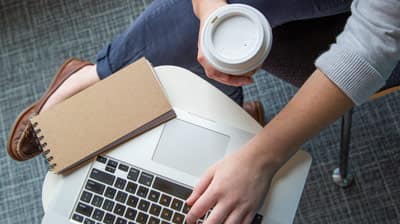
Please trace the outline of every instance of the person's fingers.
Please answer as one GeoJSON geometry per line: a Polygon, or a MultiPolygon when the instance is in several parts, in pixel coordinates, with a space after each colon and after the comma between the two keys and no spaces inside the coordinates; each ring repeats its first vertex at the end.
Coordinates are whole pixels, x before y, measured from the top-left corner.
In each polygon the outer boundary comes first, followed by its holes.
{"type": "Polygon", "coordinates": [[[237,207],[235,211],[230,213],[228,217],[225,219],[224,224],[236,224],[241,223],[241,222],[244,218],[246,214],[246,210],[244,209],[238,208],[237,207]]]}
{"type": "Polygon", "coordinates": [[[242,75],[244,76],[251,77],[252,76],[259,70],[257,69],[255,69],[245,74],[242,75]]]}
{"type": "Polygon", "coordinates": [[[198,183],[197,183],[190,196],[187,198],[186,203],[191,206],[192,205],[196,202],[196,201],[203,193],[207,188],[211,182],[214,174],[215,169],[213,165],[212,167],[210,167],[202,177],[198,183]]]}
{"type": "Polygon", "coordinates": [[[224,84],[234,86],[241,86],[254,83],[252,78],[251,75],[245,75],[241,76],[231,75],[221,72],[217,70],[210,65],[208,63],[204,57],[204,56],[199,48],[198,58],[197,58],[199,62],[203,67],[207,76],[208,77],[224,84]]]}
{"type": "Polygon", "coordinates": [[[216,204],[216,205],[212,210],[210,214],[206,219],[204,224],[216,224],[225,223],[224,221],[228,215],[229,214],[232,212],[232,207],[234,206],[230,206],[221,202],[220,202],[216,204]]]}
{"type": "Polygon", "coordinates": [[[200,218],[210,209],[216,204],[217,198],[217,194],[213,193],[210,187],[207,188],[207,189],[198,199],[193,205],[190,210],[186,216],[186,221],[190,224],[190,223],[194,223],[200,218]]]}
{"type": "Polygon", "coordinates": [[[223,73],[218,72],[216,75],[217,78],[222,81],[226,83],[230,83],[234,84],[235,83],[239,83],[244,80],[247,80],[247,77],[235,76],[230,75],[223,73]]]}
{"type": "Polygon", "coordinates": [[[255,212],[248,212],[247,215],[246,214],[244,218],[241,223],[242,224],[249,224],[253,221],[255,214],[255,212]]]}
{"type": "Polygon", "coordinates": [[[203,53],[200,44],[198,47],[198,53],[197,58],[198,62],[202,65],[208,77],[224,84],[234,86],[241,86],[250,84],[254,83],[252,76],[256,73],[257,69],[255,69],[245,74],[241,75],[232,75],[221,72],[217,70],[209,64],[205,57],[203,53]]]}
{"type": "Polygon", "coordinates": [[[253,79],[249,76],[240,76],[230,75],[220,72],[216,71],[212,72],[208,72],[206,71],[207,76],[210,78],[227,85],[236,86],[241,86],[253,83],[253,79]]]}

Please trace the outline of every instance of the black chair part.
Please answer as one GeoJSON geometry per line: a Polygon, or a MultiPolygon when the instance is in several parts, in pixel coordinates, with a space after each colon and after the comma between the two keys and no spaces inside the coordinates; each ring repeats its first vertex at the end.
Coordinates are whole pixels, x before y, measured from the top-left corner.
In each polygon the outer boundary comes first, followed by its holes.
{"type": "Polygon", "coordinates": [[[344,178],[347,176],[348,172],[348,163],[349,159],[350,143],[351,135],[352,117],[353,109],[350,109],[349,111],[345,113],[342,117],[341,128],[340,150],[339,160],[340,160],[339,164],[340,172],[341,177],[344,178]]]}

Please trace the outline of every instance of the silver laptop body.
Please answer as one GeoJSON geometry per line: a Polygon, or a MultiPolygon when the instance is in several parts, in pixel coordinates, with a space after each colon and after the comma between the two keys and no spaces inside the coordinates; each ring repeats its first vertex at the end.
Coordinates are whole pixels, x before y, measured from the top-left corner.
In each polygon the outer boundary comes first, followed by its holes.
{"type": "MultiPolygon", "coordinates": [[[[142,135],[119,146],[105,155],[99,157],[93,162],[63,178],[59,182],[43,219],[43,224],[64,223],[147,223],[151,224],[164,223],[184,223],[184,217],[189,208],[183,203],[203,173],[208,167],[228,154],[241,148],[254,134],[206,119],[174,107],[177,118],[166,123],[142,135]]],[[[255,217],[252,223],[292,223],[311,162],[307,153],[300,153],[279,171],[274,180],[267,198],[255,217]]],[[[207,216],[197,222],[202,223],[207,216]]]]}

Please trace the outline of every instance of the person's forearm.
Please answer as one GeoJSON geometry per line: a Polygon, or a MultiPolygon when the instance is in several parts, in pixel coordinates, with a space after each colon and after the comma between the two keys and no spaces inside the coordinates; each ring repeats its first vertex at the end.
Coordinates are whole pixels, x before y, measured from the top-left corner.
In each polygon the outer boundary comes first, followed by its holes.
{"type": "Polygon", "coordinates": [[[246,148],[254,152],[257,158],[262,158],[258,161],[264,163],[270,170],[271,166],[277,169],[285,163],[298,149],[301,144],[327,126],[338,118],[353,106],[353,102],[332,82],[320,71],[316,70],[280,113],[275,116],[273,120],[266,125],[263,130],[250,141],[246,148]]]}

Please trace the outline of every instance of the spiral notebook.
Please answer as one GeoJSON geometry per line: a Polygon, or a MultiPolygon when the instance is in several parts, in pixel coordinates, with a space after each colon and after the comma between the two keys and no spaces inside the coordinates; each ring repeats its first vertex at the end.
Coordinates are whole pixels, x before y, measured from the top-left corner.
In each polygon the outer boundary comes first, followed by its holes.
{"type": "Polygon", "coordinates": [[[97,155],[106,151],[125,141],[165,122],[176,116],[149,62],[145,58],[140,60],[122,69],[105,79],[84,90],[31,119],[32,126],[36,134],[37,140],[54,173],[65,174],[89,161],[97,155]]]}

